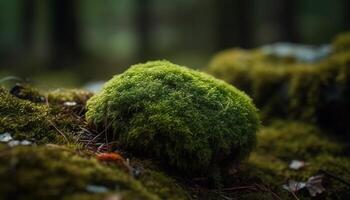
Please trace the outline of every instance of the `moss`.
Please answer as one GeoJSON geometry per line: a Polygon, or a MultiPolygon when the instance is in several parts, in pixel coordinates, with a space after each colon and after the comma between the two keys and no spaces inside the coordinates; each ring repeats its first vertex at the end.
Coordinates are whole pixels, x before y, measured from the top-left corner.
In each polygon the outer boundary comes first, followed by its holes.
{"type": "Polygon", "coordinates": [[[236,168],[236,172],[229,176],[225,176],[225,184],[221,190],[194,191],[195,195],[201,199],[210,196],[210,199],[230,198],[245,199],[296,199],[291,193],[283,189],[282,185],[287,183],[288,180],[292,180],[306,182],[309,177],[321,174],[325,174],[322,183],[326,190],[324,193],[314,198],[311,198],[306,190],[299,191],[295,194],[298,199],[346,199],[349,194],[349,186],[329,176],[331,174],[344,180],[349,182],[350,178],[349,168],[350,162],[350,158],[342,155],[343,150],[339,144],[330,140],[315,126],[301,122],[291,121],[283,121],[279,120],[265,127],[262,127],[258,133],[258,146],[250,155],[249,159],[236,168]],[[303,160],[308,164],[300,170],[289,169],[289,165],[292,160],[303,160]]]}
{"type": "Polygon", "coordinates": [[[0,181],[0,195],[2,199],[101,199],[107,195],[112,194],[118,194],[124,199],[159,199],[157,196],[150,193],[137,181],[133,179],[128,175],[116,168],[109,167],[99,164],[97,160],[88,158],[73,151],[65,148],[42,146],[33,147],[23,146],[12,148],[7,147],[4,145],[0,145],[0,150],[1,154],[0,159],[0,179],[5,181],[0,181]],[[106,192],[91,194],[87,188],[90,184],[106,188],[106,192]]]}
{"type": "Polygon", "coordinates": [[[230,163],[246,156],[253,146],[255,141],[255,135],[259,122],[256,109],[247,95],[233,87],[208,75],[165,61],[155,61],[142,64],[135,65],[122,74],[116,76],[106,84],[101,92],[90,99],[87,104],[88,110],[86,114],[87,120],[103,130],[110,127],[109,134],[110,139],[117,140],[121,146],[137,155],[146,156],[162,160],[169,165],[187,175],[202,175],[213,172],[213,169],[223,169],[230,163]]]}
{"type": "Polygon", "coordinates": [[[87,101],[93,94],[90,92],[84,90],[76,89],[58,89],[53,91],[47,92],[47,98],[49,103],[56,104],[63,104],[66,102],[74,102],[79,105],[85,105],[87,101]]]}
{"type": "MultiPolygon", "coordinates": [[[[300,122],[282,121],[277,121],[262,129],[258,134],[258,146],[243,167],[241,173],[237,176],[245,177],[246,184],[262,184],[269,188],[275,193],[283,199],[296,199],[288,192],[283,190],[281,187],[288,180],[307,181],[309,177],[319,174],[323,174],[322,170],[333,174],[345,180],[350,180],[350,175],[349,171],[350,159],[342,156],[343,150],[341,145],[328,138],[316,127],[312,125],[300,122]],[[293,160],[302,160],[307,162],[307,166],[300,170],[293,170],[289,168],[289,163],[293,160]]],[[[326,175],[322,184],[326,187],[326,192],[319,196],[318,199],[342,199],[348,195],[348,186],[326,175]]],[[[297,192],[298,199],[311,199],[307,192],[297,192]]]]}
{"type": "MultiPolygon", "coordinates": [[[[237,49],[227,50],[217,54],[212,60],[209,65],[208,72],[236,86],[251,96],[257,107],[261,109],[263,122],[277,117],[304,120],[308,122],[316,122],[320,125],[333,131],[345,135],[343,132],[350,133],[350,129],[347,125],[347,114],[350,110],[350,97],[349,93],[350,89],[350,51],[346,50],[334,52],[324,59],[314,63],[307,63],[285,59],[278,59],[265,54],[263,50],[258,48],[250,51],[237,49]]],[[[341,36],[338,38],[345,38],[345,36],[341,36]]],[[[332,45],[337,45],[338,41],[332,45]]]]}
{"type": "Polygon", "coordinates": [[[0,88],[0,133],[6,132],[10,132],[15,139],[27,139],[39,144],[48,143],[68,143],[73,141],[75,135],[77,135],[81,129],[80,127],[83,126],[83,122],[78,118],[74,116],[69,112],[57,106],[34,102],[17,97],[9,93],[9,91],[3,88],[0,88]]]}
{"type": "Polygon", "coordinates": [[[152,170],[146,169],[147,170],[143,171],[139,179],[142,184],[146,188],[151,192],[157,195],[162,199],[174,200],[189,199],[187,192],[174,180],[164,173],[152,170]]]}
{"type": "Polygon", "coordinates": [[[347,51],[350,50],[350,32],[347,32],[340,34],[335,37],[332,43],[332,45],[334,49],[335,52],[347,51]]]}
{"type": "Polygon", "coordinates": [[[298,159],[308,159],[321,154],[330,154],[335,155],[339,154],[343,151],[342,147],[338,143],[334,142],[329,138],[322,133],[319,128],[309,124],[302,122],[298,122],[292,121],[288,122],[282,121],[275,121],[270,125],[261,129],[261,130],[258,134],[258,146],[256,150],[261,154],[268,154],[273,151],[275,156],[281,159],[287,160],[298,159]]]}

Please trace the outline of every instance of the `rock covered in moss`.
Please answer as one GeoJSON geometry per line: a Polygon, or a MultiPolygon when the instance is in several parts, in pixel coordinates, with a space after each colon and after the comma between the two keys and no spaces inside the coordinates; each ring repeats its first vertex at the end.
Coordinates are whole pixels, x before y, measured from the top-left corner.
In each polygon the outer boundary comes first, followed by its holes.
{"type": "MultiPolygon", "coordinates": [[[[279,117],[295,119],[302,119],[311,122],[316,122],[335,132],[350,132],[350,129],[347,124],[347,114],[350,110],[349,97],[350,85],[350,51],[345,48],[341,47],[342,51],[335,51],[323,59],[313,63],[296,61],[296,59],[276,57],[264,54],[260,48],[249,51],[237,49],[227,50],[217,54],[212,60],[208,68],[208,72],[218,78],[220,78],[236,86],[249,94],[260,109],[264,119],[270,119],[275,117],[279,117]]],[[[333,44],[334,49],[340,48],[342,43],[346,46],[346,42],[339,42],[345,40],[346,35],[337,40],[333,44]]]]}
{"type": "Polygon", "coordinates": [[[108,129],[109,139],[118,140],[118,144],[136,154],[147,156],[164,161],[174,168],[188,175],[206,174],[213,170],[222,169],[226,167],[231,163],[245,157],[251,150],[255,142],[255,135],[259,122],[256,109],[249,97],[242,92],[222,81],[216,79],[206,74],[173,64],[167,61],[154,61],[133,66],[124,73],[116,76],[106,83],[102,91],[88,100],[86,117],[89,122],[94,124],[102,130],[108,129]]]}

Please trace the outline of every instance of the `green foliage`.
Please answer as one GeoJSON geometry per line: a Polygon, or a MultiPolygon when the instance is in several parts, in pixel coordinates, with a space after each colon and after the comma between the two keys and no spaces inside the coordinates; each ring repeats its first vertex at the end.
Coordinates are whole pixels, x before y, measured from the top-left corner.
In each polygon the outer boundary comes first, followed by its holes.
{"type": "Polygon", "coordinates": [[[94,96],[88,101],[86,117],[89,122],[94,124],[101,130],[108,128],[109,138],[118,141],[118,144],[136,155],[142,155],[161,160],[185,174],[190,175],[205,175],[213,172],[217,169],[224,169],[232,163],[248,155],[255,143],[255,135],[259,122],[256,109],[247,95],[233,87],[204,73],[199,72],[164,61],[154,61],[133,66],[124,73],[116,76],[108,82],[100,93],[94,96]]]}
{"type": "Polygon", "coordinates": [[[64,147],[56,146],[39,146],[35,147],[23,146],[12,148],[6,147],[6,145],[0,145],[0,150],[1,154],[0,159],[0,199],[7,199],[94,199],[92,200],[102,199],[111,194],[118,194],[124,199],[161,199],[149,192],[137,181],[117,168],[104,166],[94,159],[88,158],[64,147]],[[90,185],[94,185],[107,188],[108,191],[101,193],[92,193],[86,188],[90,185]]]}

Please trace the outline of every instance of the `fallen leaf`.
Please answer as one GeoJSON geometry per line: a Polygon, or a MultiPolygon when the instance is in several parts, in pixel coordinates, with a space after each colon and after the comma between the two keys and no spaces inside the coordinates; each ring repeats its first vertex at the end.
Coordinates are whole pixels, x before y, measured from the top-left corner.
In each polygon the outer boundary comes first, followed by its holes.
{"type": "Polygon", "coordinates": [[[120,154],[116,153],[100,153],[96,155],[97,160],[102,161],[100,162],[105,162],[114,164],[119,167],[123,169],[130,174],[133,174],[133,168],[129,165],[129,161],[124,159],[120,154]]]}
{"type": "Polygon", "coordinates": [[[289,191],[294,193],[304,188],[306,188],[311,196],[314,197],[324,192],[325,190],[325,189],[322,185],[323,175],[315,175],[317,176],[312,176],[305,182],[299,182],[292,180],[288,180],[290,181],[286,184],[282,186],[285,190],[289,191]]]}
{"type": "Polygon", "coordinates": [[[324,193],[325,189],[322,184],[323,176],[324,175],[317,175],[315,176],[310,177],[306,183],[306,187],[308,190],[311,196],[314,197],[318,194],[324,193]]]}
{"type": "Polygon", "coordinates": [[[293,180],[289,180],[288,183],[282,186],[283,188],[284,189],[290,192],[293,192],[294,193],[306,187],[306,183],[304,182],[298,182],[293,180]]]}

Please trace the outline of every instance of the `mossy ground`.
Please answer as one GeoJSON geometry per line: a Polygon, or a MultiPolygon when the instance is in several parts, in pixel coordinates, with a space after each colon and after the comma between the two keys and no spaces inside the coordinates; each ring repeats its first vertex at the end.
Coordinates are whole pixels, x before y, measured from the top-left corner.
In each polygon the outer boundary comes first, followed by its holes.
{"type": "Polygon", "coordinates": [[[105,188],[107,191],[100,194],[93,194],[88,199],[101,199],[106,196],[111,195],[115,193],[124,198],[129,199],[159,199],[157,196],[150,193],[137,181],[118,169],[101,165],[95,160],[63,147],[38,146],[32,147],[27,146],[10,148],[5,145],[1,145],[0,150],[1,154],[0,159],[1,160],[0,175],[2,181],[0,189],[2,199],[58,199],[64,198],[65,199],[84,199],[89,192],[88,187],[92,185],[105,188]]]}
{"type": "Polygon", "coordinates": [[[311,199],[346,199],[350,194],[350,185],[345,184],[327,175],[329,173],[333,175],[349,182],[350,178],[350,159],[348,155],[344,155],[344,146],[324,135],[317,127],[303,122],[291,121],[283,121],[279,120],[273,122],[267,126],[262,127],[258,135],[258,146],[244,163],[242,163],[230,177],[226,177],[226,182],[224,186],[221,190],[204,190],[200,188],[193,189],[200,199],[208,197],[211,199],[311,199]],[[325,173],[322,185],[327,189],[324,193],[312,198],[306,190],[299,191],[293,194],[283,189],[282,185],[287,183],[288,180],[303,181],[307,181],[309,177],[325,173]],[[307,162],[306,167],[299,170],[290,169],[289,165],[292,160],[301,160],[307,162]]]}
{"type": "MultiPolygon", "coordinates": [[[[135,157],[131,152],[121,152],[130,159],[130,165],[141,172],[138,176],[132,176],[121,169],[116,165],[99,162],[95,159],[96,152],[89,150],[88,146],[96,142],[86,143],[78,139],[83,135],[89,135],[89,131],[95,131],[88,127],[84,118],[86,100],[92,95],[83,91],[71,90],[42,91],[26,86],[11,95],[9,90],[0,87],[0,133],[9,132],[17,140],[29,140],[34,143],[29,146],[19,146],[11,147],[5,143],[0,143],[0,199],[35,199],[104,200],[111,195],[123,199],[256,199],[347,199],[350,195],[350,167],[349,148],[335,137],[331,136],[322,128],[312,123],[303,121],[277,120],[271,118],[264,123],[257,135],[257,146],[246,160],[239,165],[233,166],[229,175],[224,177],[221,188],[210,188],[205,181],[205,177],[191,179],[175,176],[153,160],[145,160],[135,157]],[[288,180],[305,181],[310,177],[319,174],[324,174],[323,185],[326,191],[315,197],[311,197],[306,189],[293,194],[283,189],[281,185],[286,184],[288,180]],[[289,165],[292,160],[302,160],[308,163],[305,167],[299,170],[290,169],[289,165]],[[99,193],[93,192],[87,188],[92,185],[101,187],[108,190],[99,193]],[[77,102],[69,105],[65,102],[77,102]]],[[[343,61],[339,60],[340,54],[334,55],[335,63],[341,63],[346,62],[346,53],[343,61]]],[[[337,76],[337,81],[343,81],[345,70],[337,76]]],[[[240,83],[245,84],[244,77],[240,75],[242,79],[240,83]]],[[[331,58],[328,62],[333,62],[331,58]]],[[[280,73],[277,69],[276,74],[280,73]]]]}
{"type": "Polygon", "coordinates": [[[136,179],[115,164],[107,165],[96,160],[94,152],[85,147],[90,144],[79,142],[82,135],[87,134],[88,128],[85,122],[82,118],[86,101],[91,95],[87,92],[78,90],[56,90],[52,92],[45,92],[26,86],[14,95],[8,89],[0,88],[0,134],[7,132],[16,140],[31,140],[32,145],[10,147],[5,143],[0,143],[0,199],[97,199],[103,199],[113,195],[123,199],[187,199],[187,193],[171,178],[160,172],[147,169],[136,179]],[[90,185],[94,185],[108,189],[101,193],[95,193],[86,189],[90,185]],[[44,101],[37,101],[38,97],[43,97],[44,101]],[[65,105],[65,102],[76,102],[73,104],[65,105]]]}
{"type": "MultiPolygon", "coordinates": [[[[34,199],[46,197],[53,199],[82,199],[102,199],[109,195],[120,195],[127,199],[225,199],[230,198],[237,199],[296,199],[291,193],[281,188],[290,179],[298,181],[306,181],[309,177],[326,171],[349,182],[350,178],[350,159],[346,156],[345,147],[327,136],[318,128],[313,125],[302,122],[278,120],[261,128],[258,134],[258,145],[248,159],[234,168],[230,176],[225,177],[221,190],[208,188],[199,180],[187,180],[179,177],[169,178],[167,172],[151,165],[144,161],[131,158],[131,165],[136,166],[143,165],[144,167],[139,178],[134,178],[120,170],[116,166],[103,164],[96,161],[93,152],[84,150],[83,146],[76,143],[66,144],[58,131],[45,122],[49,120],[54,120],[56,115],[48,115],[48,110],[52,108],[43,103],[36,103],[10,95],[8,90],[2,89],[2,104],[11,114],[1,115],[2,123],[1,127],[3,131],[11,132],[16,139],[29,139],[38,144],[31,146],[8,147],[5,143],[1,145],[0,154],[1,198],[14,197],[21,199],[34,199]],[[297,171],[289,169],[288,164],[294,159],[305,160],[309,164],[303,169],[297,171]],[[86,185],[99,185],[108,188],[108,193],[92,193],[86,190],[86,185]],[[30,112],[26,111],[26,116],[10,105],[14,105],[24,109],[28,107],[30,112]],[[23,120],[16,120],[22,117],[27,117],[34,120],[22,127],[23,120]],[[35,128],[37,122],[51,134],[45,135],[43,131],[35,128]],[[56,143],[64,146],[44,145],[47,143],[56,143]],[[123,186],[116,190],[118,183],[123,186]],[[8,116],[12,116],[13,120],[8,120],[8,116]],[[42,115],[43,111],[47,115],[42,115]],[[134,160],[138,164],[133,164],[134,160]]],[[[327,191],[316,199],[344,199],[349,193],[349,186],[332,178],[326,176],[324,184],[327,191]]],[[[66,136],[74,138],[74,129],[68,127],[85,126],[81,121],[72,120],[70,126],[56,126],[65,131],[66,136]]],[[[305,190],[294,194],[300,199],[312,199],[305,190]]],[[[63,113],[67,113],[66,107],[58,108],[63,113]]]]}

